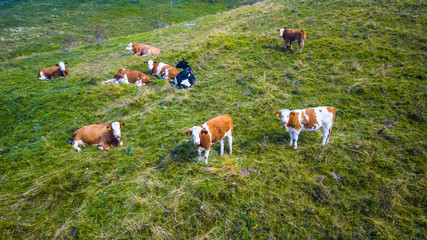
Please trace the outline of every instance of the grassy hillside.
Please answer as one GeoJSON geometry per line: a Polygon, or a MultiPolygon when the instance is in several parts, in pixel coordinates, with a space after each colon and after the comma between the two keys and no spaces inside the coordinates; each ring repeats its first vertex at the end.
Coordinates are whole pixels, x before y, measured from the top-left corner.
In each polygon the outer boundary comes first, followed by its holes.
{"type": "Polygon", "coordinates": [[[174,26],[133,35],[113,38],[104,46],[96,43],[79,45],[68,52],[57,50],[36,52],[5,61],[0,71],[0,122],[0,232],[3,239],[77,238],[128,239],[133,237],[163,239],[239,239],[305,239],[426,239],[426,144],[427,138],[425,106],[426,100],[426,9],[423,1],[308,1],[269,1],[197,19],[198,25],[187,27],[174,26]],[[130,41],[152,44],[162,49],[164,53],[152,59],[170,64],[184,58],[193,66],[197,84],[185,91],[172,88],[166,80],[153,79],[151,83],[141,88],[131,85],[103,85],[99,83],[111,77],[119,68],[125,67],[149,72],[144,62],[148,58],[136,57],[123,50],[130,41]],[[329,146],[321,146],[321,132],[301,132],[297,151],[288,146],[289,136],[273,112],[284,108],[295,109],[314,106],[333,106],[337,111],[329,146]],[[219,144],[213,145],[208,166],[196,163],[197,155],[195,147],[184,134],[185,130],[221,114],[230,114],[235,122],[233,155],[219,156],[219,144]],[[127,123],[122,130],[124,145],[106,152],[89,146],[78,154],[67,142],[74,131],[84,125],[114,121],[127,123]],[[284,43],[275,29],[284,26],[307,31],[307,41],[303,51],[283,49],[284,43]],[[39,69],[56,63],[61,60],[69,62],[70,77],[45,81],[36,78],[39,69]]]}

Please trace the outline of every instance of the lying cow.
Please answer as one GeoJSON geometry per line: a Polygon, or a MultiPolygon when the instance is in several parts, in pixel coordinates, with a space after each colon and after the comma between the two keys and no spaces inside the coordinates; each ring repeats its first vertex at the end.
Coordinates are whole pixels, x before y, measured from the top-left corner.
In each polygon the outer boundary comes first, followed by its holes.
{"type": "Polygon", "coordinates": [[[276,30],[280,32],[280,37],[282,37],[284,39],[285,43],[285,50],[286,48],[289,40],[290,46],[291,50],[292,48],[292,42],[298,42],[299,46],[299,51],[301,52],[303,48],[305,40],[306,40],[306,32],[303,30],[296,30],[283,28],[276,30]]]}
{"type": "Polygon", "coordinates": [[[143,62],[148,65],[149,70],[151,70],[153,75],[163,79],[174,80],[177,75],[179,72],[175,67],[162,63],[160,63],[156,61],[149,60],[148,62],[143,62]]]}
{"type": "Polygon", "coordinates": [[[121,140],[121,129],[126,124],[117,122],[113,122],[110,124],[101,124],[86,126],[83,127],[74,132],[72,144],[73,148],[80,152],[81,152],[81,148],[77,146],[80,145],[84,146],[87,144],[94,146],[98,146],[98,149],[103,150],[109,150],[110,146],[115,147],[123,145],[123,143],[121,140]]]}
{"type": "Polygon", "coordinates": [[[315,131],[322,127],[323,127],[323,137],[322,146],[328,143],[333,123],[335,116],[335,111],[333,107],[317,107],[315,108],[311,108],[299,110],[291,110],[285,109],[275,112],[276,115],[281,117],[282,124],[286,127],[286,129],[290,134],[290,144],[288,145],[292,145],[295,140],[294,149],[297,149],[297,145],[298,137],[300,131],[315,131]]]}
{"type": "Polygon", "coordinates": [[[55,78],[64,77],[68,76],[69,75],[68,70],[64,67],[69,63],[59,62],[59,64],[56,64],[55,67],[50,67],[41,69],[38,75],[38,78],[42,80],[47,80],[55,78]]]}
{"type": "Polygon", "coordinates": [[[183,60],[179,62],[176,66],[176,68],[183,68],[184,70],[180,72],[179,73],[175,78],[174,80],[174,84],[173,85],[180,88],[187,88],[192,86],[195,82],[195,77],[192,71],[191,65],[190,67],[187,62],[186,63],[184,59],[183,60]]]}
{"type": "Polygon", "coordinates": [[[224,139],[226,135],[228,138],[229,150],[229,154],[232,154],[232,144],[233,126],[233,122],[230,115],[224,115],[213,118],[200,126],[195,126],[185,132],[187,136],[193,135],[193,143],[197,146],[198,156],[197,162],[200,162],[201,158],[201,154],[202,150],[205,150],[205,164],[207,164],[210,150],[213,143],[220,141],[221,145],[221,149],[220,156],[224,155],[224,139]]]}
{"type": "Polygon", "coordinates": [[[143,44],[135,44],[131,43],[127,46],[126,50],[128,51],[132,51],[133,52],[135,56],[150,56],[159,55],[161,51],[159,49],[149,45],[143,44]]]}
{"type": "Polygon", "coordinates": [[[142,86],[149,82],[150,81],[150,77],[141,72],[134,70],[126,69],[122,68],[115,74],[114,79],[112,79],[102,82],[103,83],[114,83],[118,84],[120,83],[124,83],[129,84],[127,83],[132,83],[138,86],[142,86]]]}

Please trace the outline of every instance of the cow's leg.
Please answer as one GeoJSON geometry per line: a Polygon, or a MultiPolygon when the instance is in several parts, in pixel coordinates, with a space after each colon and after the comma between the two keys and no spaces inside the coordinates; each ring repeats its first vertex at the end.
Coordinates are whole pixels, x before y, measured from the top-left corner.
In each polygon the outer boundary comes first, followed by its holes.
{"type": "Polygon", "coordinates": [[[228,137],[229,151],[230,156],[232,153],[232,135],[229,135],[228,137]]]}
{"type": "Polygon", "coordinates": [[[289,145],[292,146],[293,144],[294,137],[294,133],[292,132],[290,132],[290,138],[289,145]]]}
{"type": "Polygon", "coordinates": [[[81,152],[81,148],[78,147],[78,145],[82,143],[81,140],[74,140],[73,143],[73,148],[77,150],[77,152],[81,152]]]}
{"type": "Polygon", "coordinates": [[[289,41],[290,47],[291,51],[292,49],[292,41],[289,41]]]}
{"type": "Polygon", "coordinates": [[[200,150],[196,150],[198,151],[198,158],[197,162],[198,164],[201,160],[201,151],[200,150]]]}
{"type": "Polygon", "coordinates": [[[288,43],[288,39],[285,39],[285,50],[287,47],[288,43]]]}
{"type": "Polygon", "coordinates": [[[108,144],[104,143],[99,143],[98,149],[102,150],[106,150],[106,151],[110,150],[110,146],[108,144]]]}
{"type": "Polygon", "coordinates": [[[301,52],[303,48],[304,44],[304,40],[303,38],[301,42],[299,42],[299,51],[301,52]]]}
{"type": "Polygon", "coordinates": [[[323,134],[322,145],[328,144],[327,143],[327,141],[329,129],[328,130],[327,126],[323,126],[323,134]]]}
{"type": "Polygon", "coordinates": [[[207,165],[208,164],[208,160],[210,149],[209,150],[205,150],[205,164],[207,165]]]}
{"type": "Polygon", "coordinates": [[[296,149],[297,149],[297,144],[299,132],[295,132],[294,135],[294,140],[295,142],[293,148],[296,149]]]}
{"type": "Polygon", "coordinates": [[[223,156],[224,152],[224,137],[221,141],[220,139],[220,145],[221,147],[220,152],[220,156],[223,156]]]}

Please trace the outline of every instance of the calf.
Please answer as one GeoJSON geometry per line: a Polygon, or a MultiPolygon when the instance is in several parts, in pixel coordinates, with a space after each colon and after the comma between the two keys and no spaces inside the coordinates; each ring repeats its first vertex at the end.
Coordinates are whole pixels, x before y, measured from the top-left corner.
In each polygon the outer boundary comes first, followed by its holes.
{"type": "Polygon", "coordinates": [[[102,82],[104,83],[108,83],[112,82],[117,84],[120,83],[132,83],[138,86],[142,86],[149,82],[150,81],[150,77],[149,77],[143,73],[138,71],[127,69],[122,68],[115,74],[114,79],[112,79],[102,82]]]}
{"type": "Polygon", "coordinates": [[[198,156],[197,162],[200,162],[201,158],[201,154],[202,150],[205,150],[205,164],[209,163],[208,162],[208,158],[211,147],[212,144],[220,141],[221,145],[221,149],[220,156],[224,155],[224,139],[226,135],[228,137],[229,149],[229,154],[232,154],[232,144],[233,126],[233,122],[230,115],[221,115],[210,120],[200,126],[195,126],[185,132],[187,136],[193,135],[193,143],[197,146],[198,156]]]}
{"type": "Polygon", "coordinates": [[[50,67],[41,69],[38,75],[38,78],[42,80],[47,80],[55,78],[69,76],[68,71],[65,67],[68,63],[59,62],[59,64],[56,64],[55,67],[50,67]]]}
{"type": "Polygon", "coordinates": [[[328,144],[331,130],[335,116],[335,111],[333,107],[317,107],[315,108],[311,108],[299,110],[291,110],[285,109],[275,112],[276,115],[281,117],[282,124],[286,127],[286,129],[290,134],[290,143],[289,145],[293,146],[293,142],[295,139],[294,149],[297,149],[297,145],[298,137],[300,131],[315,131],[322,127],[323,127],[323,138],[322,145],[328,144]]]}
{"type": "Polygon", "coordinates": [[[195,77],[192,71],[191,65],[190,67],[187,62],[186,63],[184,59],[183,60],[179,62],[176,66],[176,68],[183,68],[184,70],[178,73],[174,80],[174,86],[181,88],[187,88],[192,86],[195,82],[195,77]]]}
{"type": "Polygon", "coordinates": [[[156,61],[149,60],[148,62],[143,62],[148,65],[149,70],[151,70],[153,75],[163,79],[174,80],[174,79],[179,72],[175,67],[162,63],[160,63],[156,61]]]}
{"type": "Polygon", "coordinates": [[[150,56],[159,55],[160,53],[160,49],[154,47],[149,45],[143,44],[135,44],[131,43],[127,46],[126,50],[128,51],[132,51],[133,52],[135,56],[150,56]]]}
{"type": "Polygon", "coordinates": [[[286,48],[289,40],[290,46],[291,50],[292,48],[292,42],[298,42],[299,46],[299,51],[301,52],[303,48],[305,40],[306,40],[306,32],[303,30],[296,30],[283,28],[276,30],[280,32],[280,37],[282,37],[284,39],[285,43],[285,50],[286,48]]]}
{"type": "Polygon", "coordinates": [[[83,127],[74,132],[72,144],[73,148],[80,152],[81,152],[81,148],[77,146],[80,145],[85,146],[86,143],[93,146],[98,146],[98,149],[103,150],[109,150],[111,145],[113,147],[124,145],[121,139],[121,129],[126,124],[117,122],[114,122],[110,124],[101,124],[86,126],[83,127]]]}

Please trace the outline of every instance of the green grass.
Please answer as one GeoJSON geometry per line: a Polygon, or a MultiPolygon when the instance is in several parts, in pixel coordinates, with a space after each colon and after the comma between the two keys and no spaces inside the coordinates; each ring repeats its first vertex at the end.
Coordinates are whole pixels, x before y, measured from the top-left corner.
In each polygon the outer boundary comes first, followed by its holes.
{"type": "Polygon", "coordinates": [[[270,1],[265,2],[195,19],[199,24],[191,27],[181,27],[177,24],[167,28],[108,39],[105,45],[80,43],[70,50],[32,51],[30,47],[25,54],[4,61],[0,71],[0,123],[0,227],[1,237],[7,239],[84,238],[128,239],[133,237],[164,239],[253,239],[426,239],[426,150],[427,132],[424,108],[426,102],[426,37],[423,27],[427,25],[425,5],[422,1],[297,1],[270,1]],[[184,91],[170,87],[166,80],[153,79],[151,83],[141,88],[131,85],[103,85],[99,83],[111,77],[120,67],[127,67],[149,73],[143,59],[123,51],[130,41],[153,44],[162,49],[162,54],[152,59],[170,64],[185,57],[196,74],[196,85],[184,91]],[[273,112],[284,108],[295,109],[314,106],[333,106],[337,111],[329,146],[321,146],[321,132],[301,132],[297,151],[288,146],[289,136],[273,112]],[[196,163],[197,155],[195,147],[184,134],[187,128],[204,122],[221,114],[230,114],[235,122],[233,155],[219,156],[219,144],[212,147],[208,166],[196,163]],[[127,123],[122,130],[124,145],[106,152],[89,146],[78,154],[67,142],[74,131],[84,125],[110,122],[114,120],[127,123]],[[303,52],[284,50],[284,43],[275,29],[283,26],[304,29],[308,34],[303,52]],[[70,77],[45,81],[36,78],[39,69],[54,64],[60,60],[69,62],[70,77]],[[394,126],[388,127],[378,136],[386,121],[392,121],[394,126]],[[238,171],[243,168],[248,169],[251,176],[245,177],[238,171]]]}

